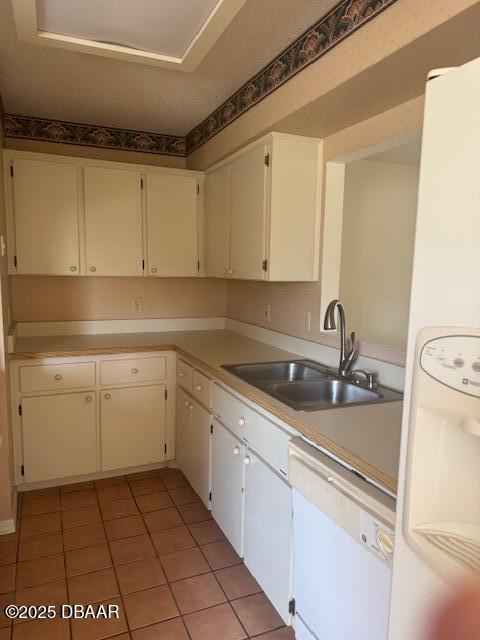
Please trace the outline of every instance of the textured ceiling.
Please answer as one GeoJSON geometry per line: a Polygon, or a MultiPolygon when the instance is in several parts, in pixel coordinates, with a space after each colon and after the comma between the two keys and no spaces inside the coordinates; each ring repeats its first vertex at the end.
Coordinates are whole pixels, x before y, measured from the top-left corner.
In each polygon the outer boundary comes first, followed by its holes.
{"type": "Polygon", "coordinates": [[[116,127],[184,135],[202,120],[297,37],[332,8],[339,0],[248,0],[196,70],[189,74],[81,53],[47,48],[17,41],[10,0],[0,0],[0,88],[6,112],[116,127]]]}

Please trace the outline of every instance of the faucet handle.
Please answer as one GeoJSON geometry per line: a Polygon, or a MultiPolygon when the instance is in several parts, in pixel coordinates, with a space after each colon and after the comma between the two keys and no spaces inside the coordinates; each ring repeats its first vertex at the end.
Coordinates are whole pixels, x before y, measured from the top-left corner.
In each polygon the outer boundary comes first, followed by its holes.
{"type": "Polygon", "coordinates": [[[357,343],[355,332],[351,332],[351,345],[349,350],[341,364],[341,368],[347,375],[350,370],[356,358],[357,354],[358,342],[357,343]]]}
{"type": "Polygon", "coordinates": [[[367,372],[362,369],[356,369],[351,374],[352,378],[354,378],[355,382],[360,383],[360,376],[363,376],[365,379],[366,385],[368,389],[372,389],[377,388],[378,384],[376,380],[376,374],[367,372]]]}

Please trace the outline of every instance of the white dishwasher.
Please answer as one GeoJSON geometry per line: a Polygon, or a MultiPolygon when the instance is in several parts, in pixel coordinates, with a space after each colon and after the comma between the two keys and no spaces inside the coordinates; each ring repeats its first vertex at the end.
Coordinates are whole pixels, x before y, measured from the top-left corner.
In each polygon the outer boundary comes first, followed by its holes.
{"type": "Polygon", "coordinates": [[[296,640],[387,640],[391,582],[391,564],[393,552],[394,500],[299,438],[294,438],[289,445],[289,479],[293,488],[294,588],[295,617],[294,622],[296,640]]]}

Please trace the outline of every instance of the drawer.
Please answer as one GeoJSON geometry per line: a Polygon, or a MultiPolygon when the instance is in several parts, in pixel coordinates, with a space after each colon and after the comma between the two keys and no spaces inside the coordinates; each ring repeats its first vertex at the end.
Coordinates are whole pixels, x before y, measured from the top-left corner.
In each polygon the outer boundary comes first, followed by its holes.
{"type": "Polygon", "coordinates": [[[150,358],[142,358],[119,360],[110,360],[102,361],[100,365],[101,377],[101,385],[109,385],[150,381],[157,380],[162,380],[166,378],[166,357],[152,357],[150,358]]]}
{"type": "Polygon", "coordinates": [[[20,367],[20,390],[25,393],[30,392],[93,387],[95,386],[95,362],[82,362],[80,363],[72,363],[45,365],[26,366],[20,367]]]}
{"type": "Polygon", "coordinates": [[[288,473],[288,443],[292,437],[278,426],[242,402],[219,386],[214,384],[213,395],[213,405],[214,413],[235,433],[241,438],[273,467],[281,472],[286,477],[288,473]]]}
{"type": "Polygon", "coordinates": [[[191,393],[192,392],[192,388],[193,368],[185,362],[183,360],[177,359],[176,376],[177,384],[182,387],[186,390],[191,393]]]}
{"type": "Polygon", "coordinates": [[[200,372],[194,369],[192,379],[192,395],[204,405],[205,407],[210,408],[212,404],[212,393],[211,388],[212,384],[211,380],[200,372]]]}

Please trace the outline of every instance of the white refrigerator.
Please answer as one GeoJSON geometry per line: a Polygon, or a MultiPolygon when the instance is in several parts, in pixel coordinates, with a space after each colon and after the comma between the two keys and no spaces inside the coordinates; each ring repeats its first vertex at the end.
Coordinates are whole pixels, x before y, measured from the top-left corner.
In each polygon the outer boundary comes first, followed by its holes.
{"type": "Polygon", "coordinates": [[[394,560],[389,633],[389,640],[423,640],[434,603],[460,579],[480,567],[480,58],[458,68],[431,73],[427,83],[408,343],[394,560]]]}

